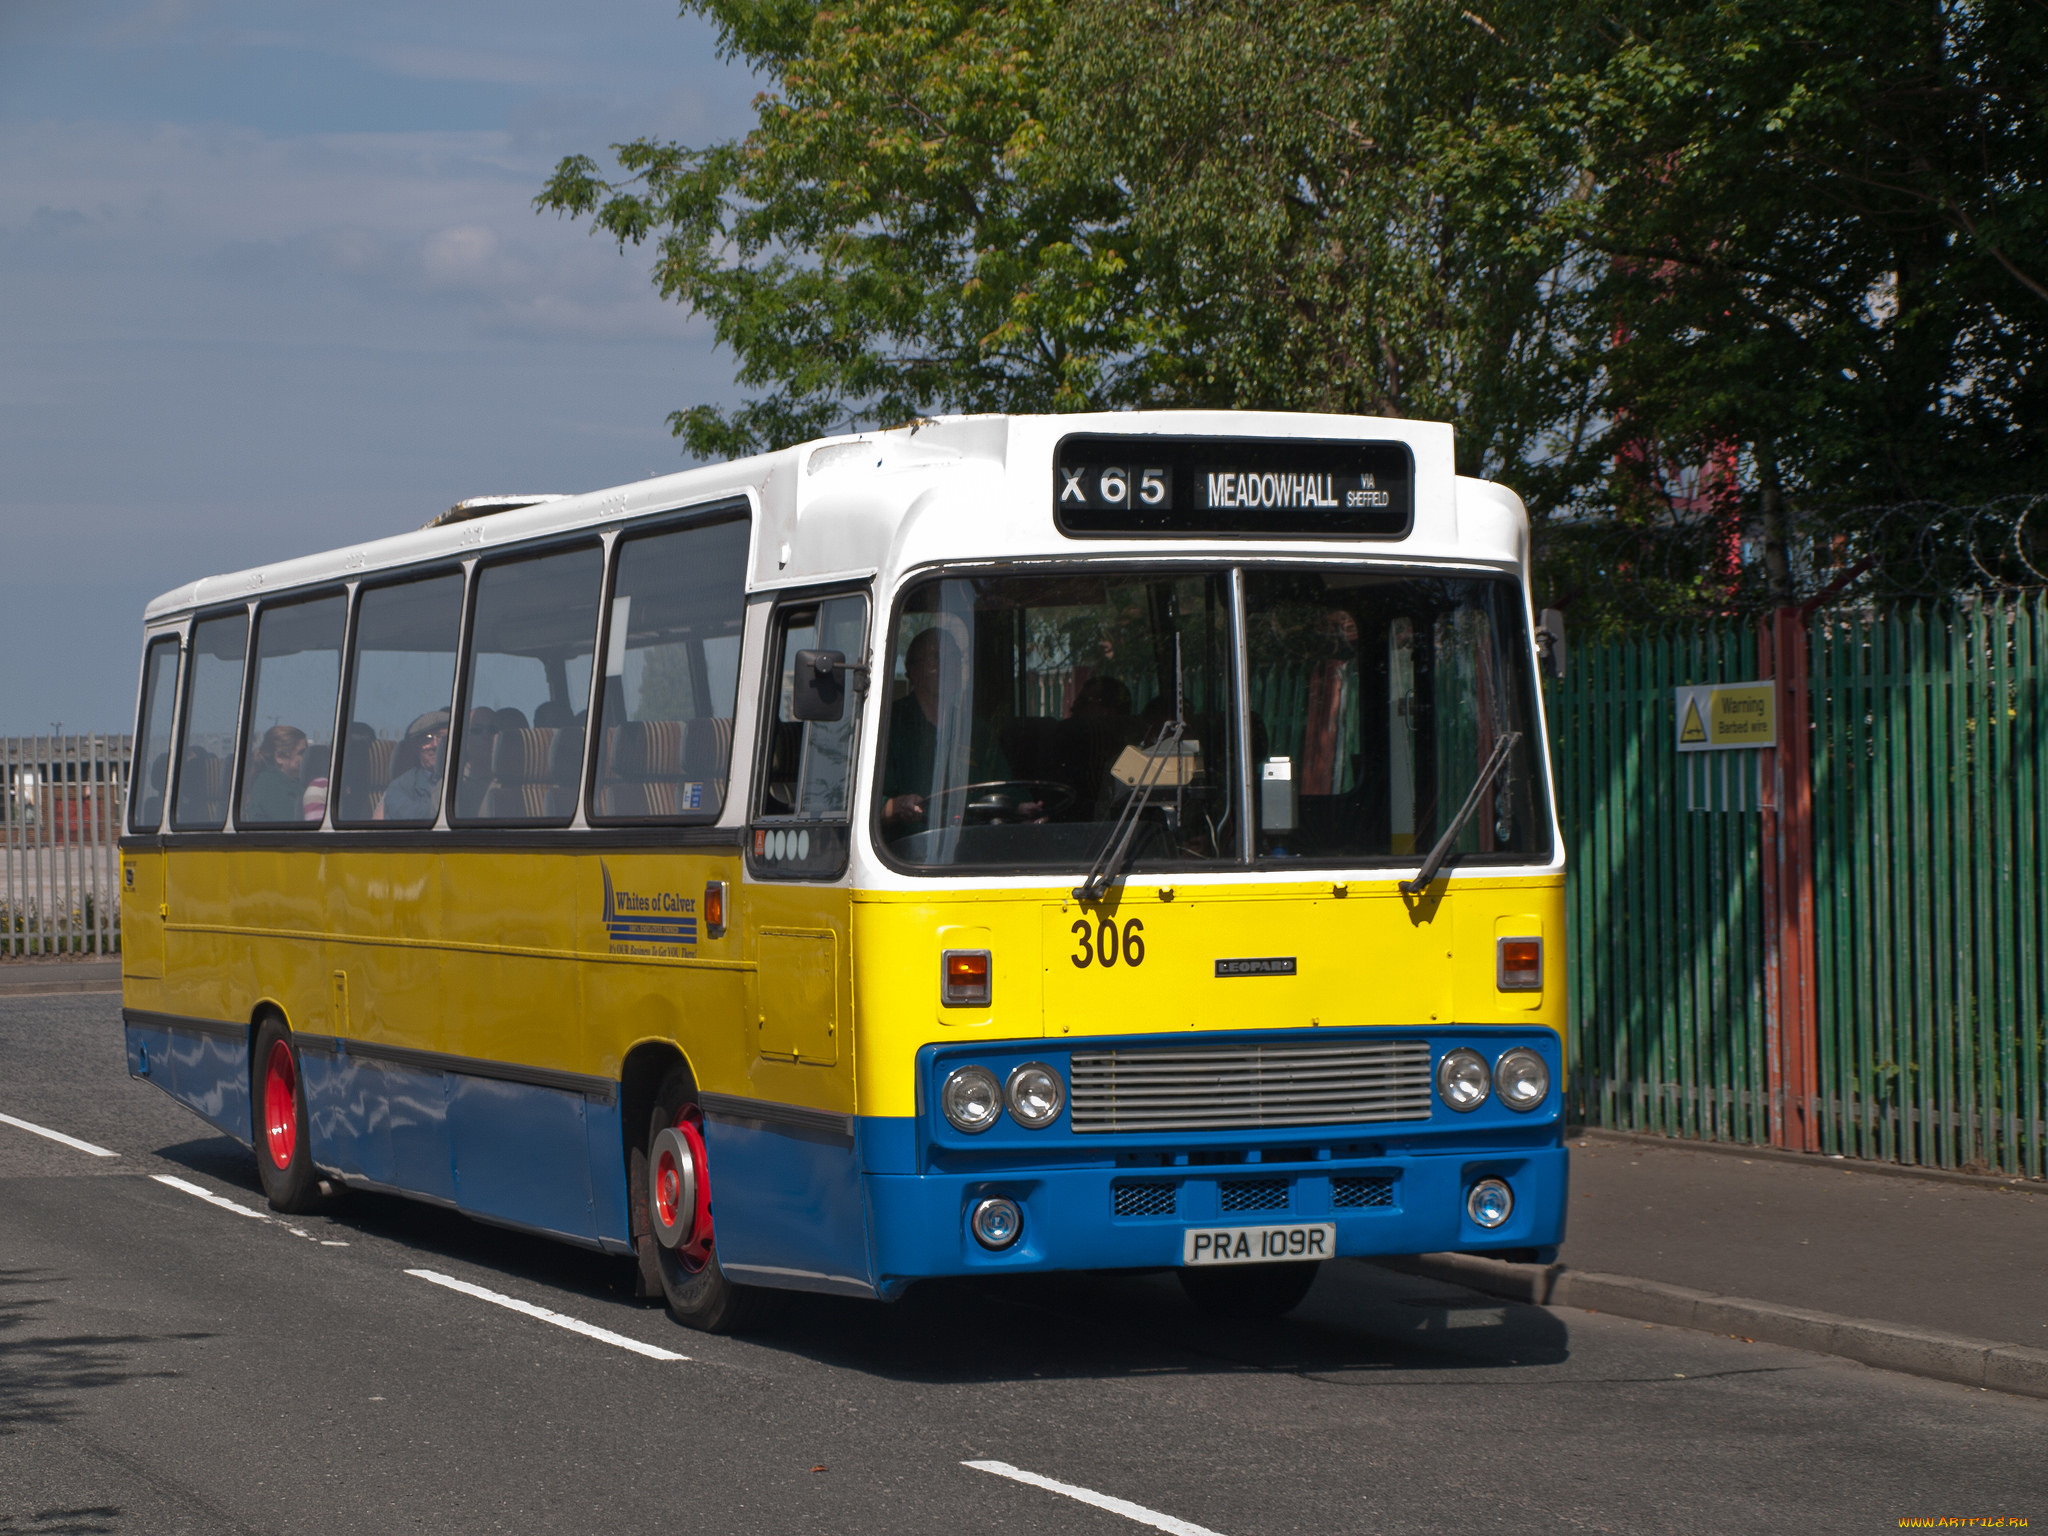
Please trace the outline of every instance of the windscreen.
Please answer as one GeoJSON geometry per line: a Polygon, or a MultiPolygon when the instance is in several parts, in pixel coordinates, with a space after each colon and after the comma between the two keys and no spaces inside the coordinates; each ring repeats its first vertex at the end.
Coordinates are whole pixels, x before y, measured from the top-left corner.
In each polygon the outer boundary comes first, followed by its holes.
{"type": "Polygon", "coordinates": [[[1547,859],[1549,841],[1520,589],[1508,579],[1330,570],[1252,570],[1245,576],[1256,843],[1261,861],[1420,861],[1460,811],[1498,743],[1511,732],[1520,736],[1451,846],[1456,855],[1547,859]]]}
{"type": "Polygon", "coordinates": [[[1109,574],[936,579],[910,589],[898,614],[889,654],[877,813],[882,845],[897,862],[923,868],[1085,869],[1105,851],[1123,818],[1135,824],[1127,864],[1160,869],[1236,856],[1227,573],[1109,574]]]}

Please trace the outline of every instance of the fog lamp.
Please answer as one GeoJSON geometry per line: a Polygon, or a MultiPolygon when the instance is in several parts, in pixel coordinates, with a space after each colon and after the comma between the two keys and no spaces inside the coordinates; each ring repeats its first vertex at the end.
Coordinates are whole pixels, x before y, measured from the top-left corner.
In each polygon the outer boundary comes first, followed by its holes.
{"type": "Polygon", "coordinates": [[[1495,1178],[1478,1181],[1469,1191],[1466,1206],[1468,1214],[1477,1225],[1490,1230],[1502,1226],[1510,1217],[1513,1207],[1513,1194],[1506,1183],[1495,1178]]]}
{"type": "Polygon", "coordinates": [[[1539,1106],[1548,1094],[1548,1068],[1539,1054],[1527,1048],[1514,1048],[1504,1053],[1497,1062],[1493,1074],[1501,1102],[1511,1109],[1525,1112],[1539,1106]]]}
{"type": "Polygon", "coordinates": [[[1488,1096],[1491,1086],[1489,1069],[1484,1059],[1472,1050],[1461,1048],[1448,1052],[1440,1061],[1436,1076],[1437,1088],[1440,1097],[1449,1108],[1462,1112],[1477,1108],[1488,1096]]]}
{"type": "Polygon", "coordinates": [[[1002,1097],[1001,1090],[993,1074],[983,1067],[971,1065],[956,1069],[946,1080],[941,1091],[941,1107],[946,1119],[956,1128],[970,1134],[982,1132],[995,1124],[1001,1113],[1002,1097]]]}
{"type": "Polygon", "coordinates": [[[1021,1212],[1016,1202],[1004,1197],[992,1197],[980,1201],[971,1209],[970,1226],[976,1239],[983,1247],[997,1252],[1014,1244],[1021,1231],[1021,1212]]]}

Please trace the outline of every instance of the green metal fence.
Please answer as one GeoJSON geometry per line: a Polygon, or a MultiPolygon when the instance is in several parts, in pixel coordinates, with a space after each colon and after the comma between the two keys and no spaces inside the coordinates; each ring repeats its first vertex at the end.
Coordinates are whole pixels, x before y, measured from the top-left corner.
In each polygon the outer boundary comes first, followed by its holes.
{"type": "MultiPolygon", "coordinates": [[[[2044,1175],[2044,1000],[2048,998],[2048,649],[2048,599],[2031,595],[1886,612],[1821,614],[1806,633],[1810,686],[1779,730],[1808,729],[1812,763],[1810,916],[1813,1012],[1807,1045],[1819,1070],[1810,1095],[1820,1150],[1914,1164],[2044,1175]]],[[[1754,754],[1715,754],[1713,774],[1676,752],[1675,686],[1749,679],[1764,669],[1755,628],[1710,624],[1574,648],[1568,678],[1550,689],[1551,724],[1568,858],[1571,1110],[1589,1125],[1757,1144],[1772,1138],[1773,932],[1766,926],[1763,839],[1754,754]]]]}
{"type": "Polygon", "coordinates": [[[1812,630],[1815,892],[1820,1116],[1826,1151],[1931,1166],[2043,1175],[2043,1055],[2044,871],[2040,832],[2048,800],[2044,672],[2048,672],[2048,605],[2033,597],[1823,619],[1812,630]]]}

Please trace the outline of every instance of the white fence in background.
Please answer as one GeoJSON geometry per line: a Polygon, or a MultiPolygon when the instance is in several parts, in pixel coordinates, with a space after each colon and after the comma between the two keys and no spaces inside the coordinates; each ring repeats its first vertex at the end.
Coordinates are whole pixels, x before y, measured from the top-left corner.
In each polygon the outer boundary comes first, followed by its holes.
{"type": "Polygon", "coordinates": [[[130,736],[0,737],[0,958],[67,953],[111,953],[119,950],[119,839],[126,807],[132,747],[130,736]]]}

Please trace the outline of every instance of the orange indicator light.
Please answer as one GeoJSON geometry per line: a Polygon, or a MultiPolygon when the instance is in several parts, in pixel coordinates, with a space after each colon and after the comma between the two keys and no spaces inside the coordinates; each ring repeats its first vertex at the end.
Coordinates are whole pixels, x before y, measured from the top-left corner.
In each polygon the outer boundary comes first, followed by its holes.
{"type": "Polygon", "coordinates": [[[992,994],[992,961],[989,951],[949,951],[942,953],[942,1002],[948,1007],[985,1006],[990,1002],[992,994]]]}
{"type": "Polygon", "coordinates": [[[1497,944],[1498,968],[1497,983],[1500,989],[1534,991],[1542,988],[1542,940],[1538,938],[1501,938],[1497,944]]]}

